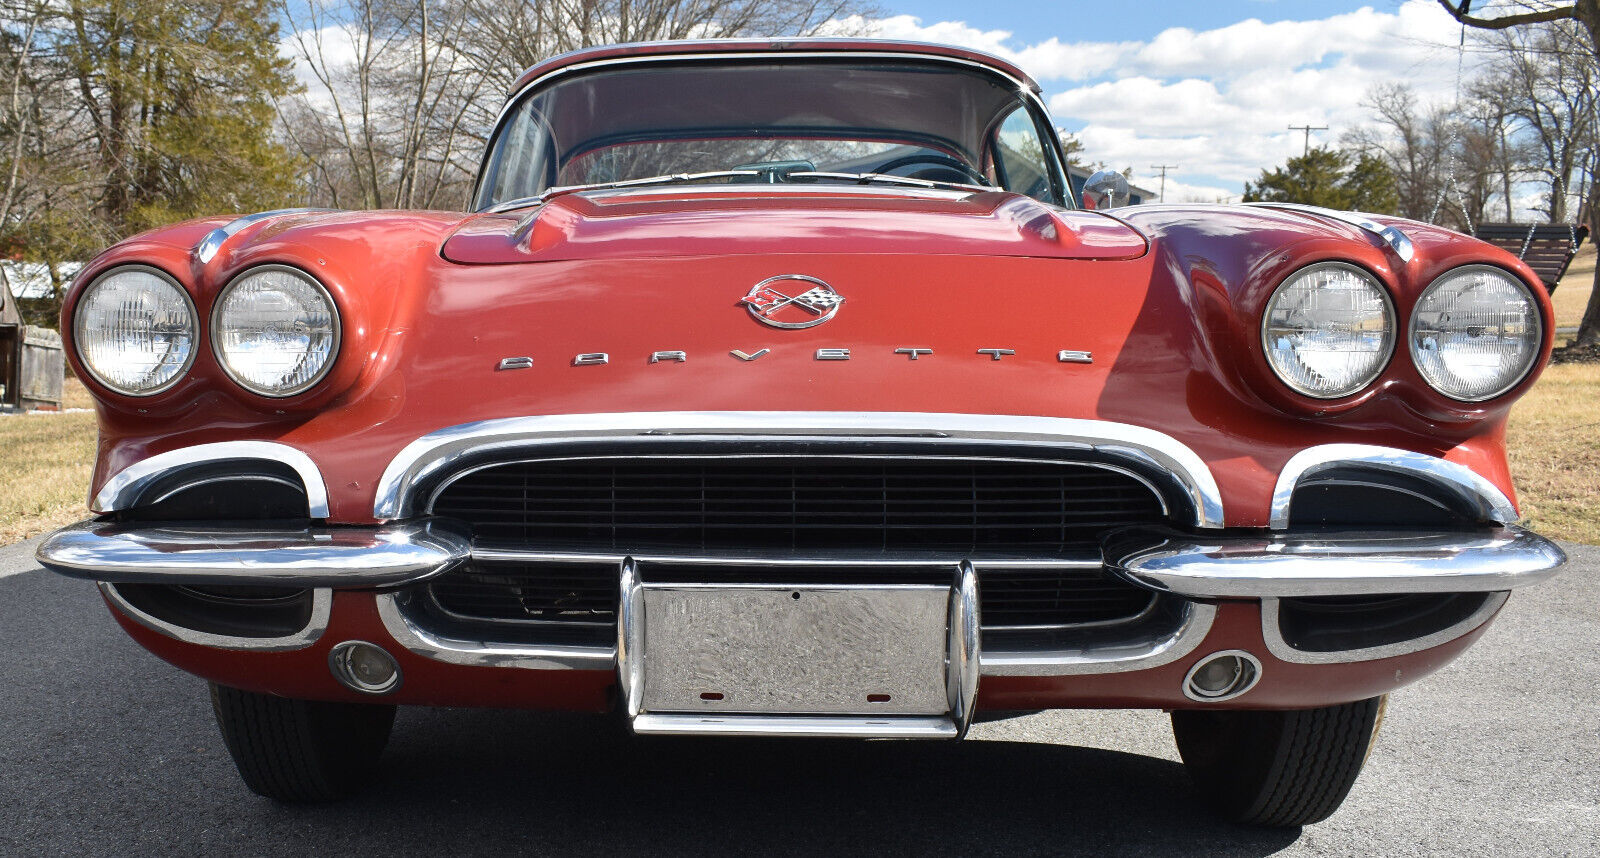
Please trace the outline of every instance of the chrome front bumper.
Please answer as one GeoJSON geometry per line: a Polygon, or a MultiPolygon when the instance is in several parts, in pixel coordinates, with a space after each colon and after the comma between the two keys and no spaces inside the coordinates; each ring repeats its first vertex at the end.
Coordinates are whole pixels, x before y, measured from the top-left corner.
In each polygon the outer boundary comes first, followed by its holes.
{"type": "MultiPolygon", "coordinates": [[[[1284,532],[1242,536],[1192,535],[1160,531],[1118,534],[1106,547],[1106,566],[1114,573],[1146,589],[1197,599],[1267,598],[1505,591],[1551,578],[1566,559],[1558,545],[1516,526],[1455,533],[1380,532],[1307,534],[1284,532]]],[[[420,582],[450,571],[472,556],[471,539],[433,521],[366,527],[316,527],[293,530],[229,530],[203,526],[137,526],[92,522],[66,528],[49,537],[36,552],[42,566],[62,574],[104,582],[363,589],[393,588],[420,582]]]]}
{"type": "Polygon", "coordinates": [[[103,582],[185,585],[257,585],[265,587],[371,589],[404,586],[448,572],[467,560],[471,551],[470,539],[429,520],[372,527],[310,527],[299,529],[231,529],[205,524],[129,525],[91,521],[60,530],[42,542],[35,555],[42,566],[60,574],[103,582]]]}
{"type": "Polygon", "coordinates": [[[1566,560],[1564,552],[1549,540],[1515,526],[1455,533],[1382,532],[1275,533],[1262,537],[1194,536],[1160,531],[1118,534],[1107,547],[1106,564],[1113,573],[1138,586],[1190,598],[1277,598],[1438,593],[1497,592],[1537,583],[1551,577],[1566,560]]]}

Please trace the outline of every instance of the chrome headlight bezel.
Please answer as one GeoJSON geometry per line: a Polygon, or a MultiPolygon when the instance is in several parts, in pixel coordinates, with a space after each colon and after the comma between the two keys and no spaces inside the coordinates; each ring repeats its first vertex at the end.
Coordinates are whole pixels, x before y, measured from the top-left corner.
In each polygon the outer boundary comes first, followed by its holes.
{"type": "Polygon", "coordinates": [[[1321,401],[1344,399],[1357,394],[1371,386],[1392,363],[1400,333],[1398,317],[1393,298],[1382,280],[1360,265],[1340,260],[1324,260],[1296,268],[1281,280],[1274,288],[1262,308],[1258,332],[1263,359],[1275,379],[1296,394],[1321,401]],[[1372,288],[1382,302],[1382,317],[1384,324],[1384,342],[1381,355],[1367,372],[1358,377],[1357,381],[1337,390],[1322,390],[1304,385],[1291,378],[1278,366],[1268,333],[1274,308],[1284,291],[1302,277],[1327,268],[1352,272],[1372,288]]]}
{"type": "Polygon", "coordinates": [[[1412,310],[1406,333],[1407,352],[1419,375],[1431,390],[1456,402],[1481,403],[1502,396],[1526,380],[1540,360],[1546,334],[1544,321],[1537,297],[1526,283],[1511,272],[1493,265],[1473,263],[1452,268],[1436,276],[1419,294],[1412,310]],[[1430,375],[1425,362],[1419,358],[1416,339],[1424,302],[1432,296],[1438,288],[1452,278],[1476,271],[1486,272],[1512,285],[1526,302],[1531,316],[1534,333],[1532,345],[1516,371],[1506,376],[1508,380],[1489,393],[1472,396],[1462,396],[1447,390],[1430,375]]]}
{"type": "Polygon", "coordinates": [[[101,386],[121,396],[140,398],[152,397],[170,390],[186,378],[192,368],[201,345],[200,318],[192,297],[176,278],[165,271],[150,265],[130,263],[117,265],[98,274],[78,295],[74,302],[72,316],[73,350],[79,362],[91,379],[101,386]],[[186,333],[190,343],[184,360],[170,376],[159,384],[146,388],[129,388],[109,380],[84,351],[86,340],[84,324],[85,318],[84,310],[90,298],[108,281],[117,276],[136,272],[152,276],[172,289],[182,299],[187,317],[186,333]]]}
{"type": "Polygon", "coordinates": [[[213,354],[219,366],[227,377],[241,388],[252,394],[271,399],[288,399],[312,390],[324,381],[337,363],[343,343],[342,320],[338,303],[334,299],[331,291],[316,277],[298,267],[277,263],[267,263],[252,266],[238,273],[218,292],[210,314],[209,340],[213,354]],[[291,388],[275,389],[264,387],[242,376],[230,362],[222,340],[224,328],[222,316],[229,297],[237,287],[253,276],[273,271],[283,272],[311,286],[317,295],[326,305],[331,322],[331,338],[324,363],[310,377],[291,388]]]}

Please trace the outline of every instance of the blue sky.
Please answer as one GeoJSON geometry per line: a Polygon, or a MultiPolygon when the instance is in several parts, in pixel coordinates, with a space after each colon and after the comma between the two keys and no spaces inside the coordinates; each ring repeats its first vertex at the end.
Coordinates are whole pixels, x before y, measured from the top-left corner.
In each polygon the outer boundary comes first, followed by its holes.
{"type": "MultiPolygon", "coordinates": [[[[881,0],[876,20],[852,22],[878,36],[961,44],[1007,56],[1039,80],[1059,126],[1079,134],[1090,160],[1134,169],[1136,183],[1156,187],[1152,164],[1177,164],[1166,185],[1167,201],[1236,199],[1245,181],[1301,152],[1305,138],[1288,125],[1330,126],[1312,138],[1312,143],[1337,144],[1341,136],[1373,120],[1363,102],[1375,86],[1397,82],[1410,84],[1423,105],[1454,103],[1460,27],[1432,0],[1374,0],[1368,3],[1302,0],[1141,0],[1122,3],[1080,0],[960,2],[956,0],[881,0]]],[[[1469,75],[1478,58],[1469,53],[1463,58],[1469,75]]]]}
{"type": "Polygon", "coordinates": [[[1369,6],[1378,9],[1391,9],[1401,4],[1392,0],[1373,0],[1365,3],[1340,0],[1132,0],[1123,4],[1098,0],[1039,0],[1035,2],[1000,0],[978,3],[971,0],[892,0],[877,3],[888,14],[909,14],[927,21],[964,21],[982,30],[1006,29],[1025,39],[1057,36],[1064,41],[1148,39],[1164,28],[1179,27],[1204,30],[1253,17],[1265,22],[1312,19],[1369,6]]]}

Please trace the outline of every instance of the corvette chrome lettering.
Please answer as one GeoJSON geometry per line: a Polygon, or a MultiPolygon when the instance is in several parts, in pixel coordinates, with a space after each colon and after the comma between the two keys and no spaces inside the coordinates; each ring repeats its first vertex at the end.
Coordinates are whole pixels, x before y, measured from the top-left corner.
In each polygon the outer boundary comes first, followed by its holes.
{"type": "MultiPolygon", "coordinates": [[[[852,348],[820,348],[813,351],[813,359],[819,361],[850,361],[856,356],[852,348]]],[[[679,349],[648,352],[647,363],[687,363],[688,351],[679,349]]],[[[1092,352],[1085,350],[1060,349],[1056,354],[1056,362],[1066,364],[1090,364],[1094,362],[1092,352]]],[[[499,359],[495,371],[529,369],[534,367],[534,358],[530,356],[512,356],[499,359]]],[[[571,366],[593,366],[610,364],[609,353],[582,353],[572,357],[571,366]]],[[[891,351],[896,355],[904,355],[908,360],[915,361],[935,355],[935,349],[927,347],[896,347],[891,351]]],[[[772,348],[764,347],[751,352],[738,349],[731,349],[727,354],[741,362],[752,362],[772,354],[772,348]]],[[[988,357],[990,361],[1000,361],[1005,357],[1017,355],[1017,350],[1008,348],[981,348],[974,351],[978,355],[988,357]]]]}

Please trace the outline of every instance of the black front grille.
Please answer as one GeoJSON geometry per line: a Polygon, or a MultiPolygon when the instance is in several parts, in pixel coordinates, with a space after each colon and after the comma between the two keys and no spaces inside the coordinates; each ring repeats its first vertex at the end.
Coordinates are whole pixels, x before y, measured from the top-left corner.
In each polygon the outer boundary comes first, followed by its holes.
{"type": "Polygon", "coordinates": [[[522,462],[484,468],[452,482],[433,500],[432,513],[468,522],[480,544],[546,545],[621,552],[654,549],[789,551],[835,550],[996,552],[1037,555],[1097,549],[1099,536],[1111,528],[1162,521],[1160,498],[1142,481],[1121,472],[1073,462],[941,458],[805,457],[630,457],[522,462]]]}

